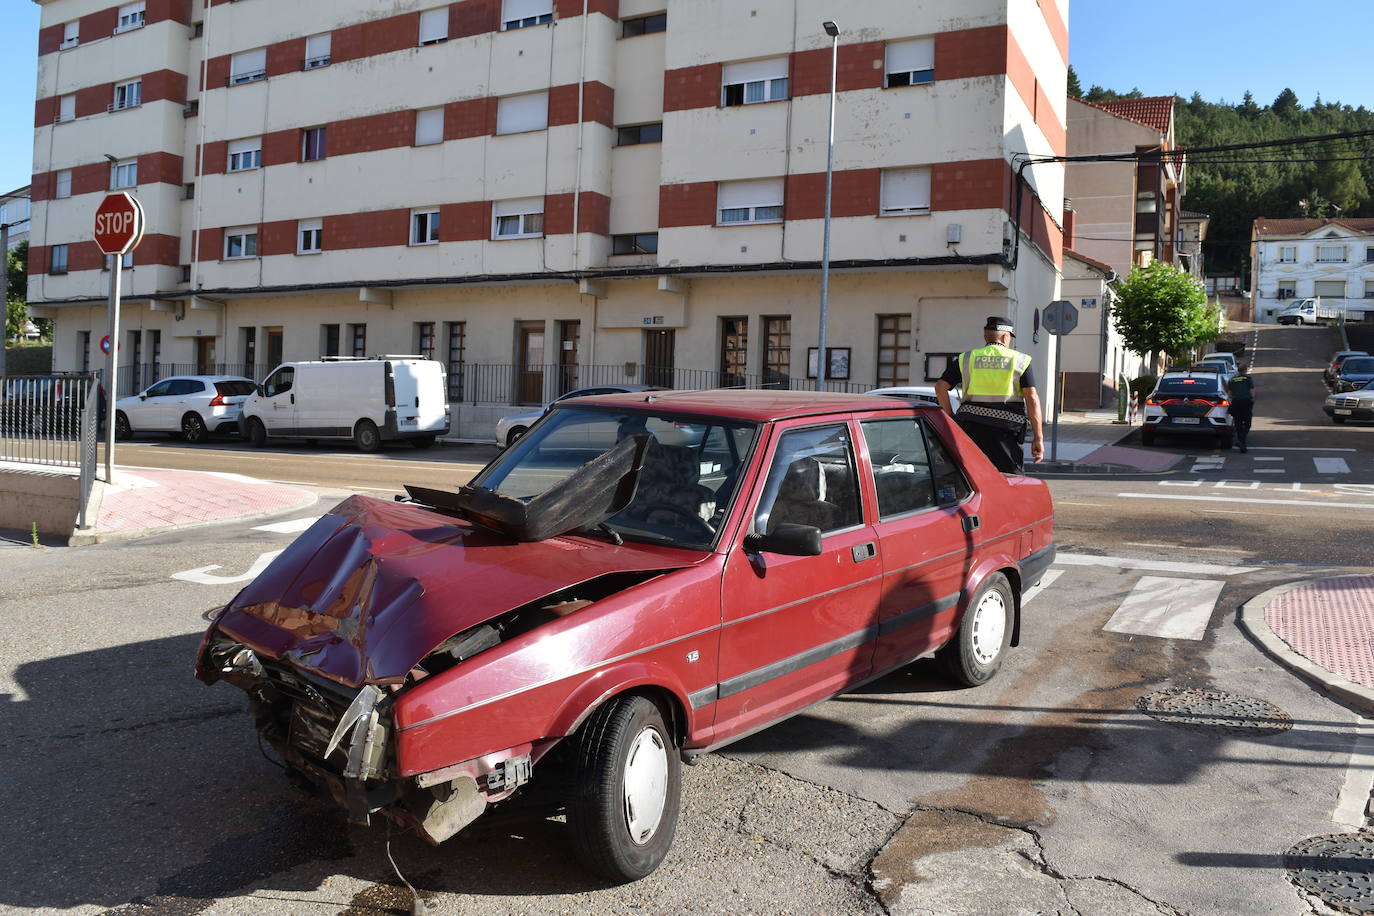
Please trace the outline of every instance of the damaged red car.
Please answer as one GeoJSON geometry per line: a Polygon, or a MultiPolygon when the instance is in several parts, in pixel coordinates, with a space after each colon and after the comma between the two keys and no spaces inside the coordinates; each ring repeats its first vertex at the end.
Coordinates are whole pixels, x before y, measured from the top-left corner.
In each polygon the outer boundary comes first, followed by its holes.
{"type": "Polygon", "coordinates": [[[935,409],[879,396],[757,391],[636,393],[582,398],[555,409],[465,486],[451,492],[411,488],[394,502],[354,495],[321,518],[215,616],[196,661],[200,680],[228,682],[248,692],[259,733],[282,756],[293,779],[329,791],[356,824],[386,816],[436,843],[452,836],[496,803],[541,793],[568,818],[575,853],[589,868],[613,880],[634,880],[654,870],[671,846],[679,811],[681,764],[918,658],[934,654],[964,686],[992,678],[1022,630],[1021,595],[1039,581],[1054,557],[1052,499],[1041,480],[1000,474],[948,418],[935,409]]]}

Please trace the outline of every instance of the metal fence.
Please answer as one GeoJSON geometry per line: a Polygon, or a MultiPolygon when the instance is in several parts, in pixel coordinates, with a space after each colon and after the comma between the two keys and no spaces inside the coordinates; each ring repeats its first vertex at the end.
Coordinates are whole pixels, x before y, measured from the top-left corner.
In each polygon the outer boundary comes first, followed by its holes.
{"type": "Polygon", "coordinates": [[[80,467],[82,462],[83,416],[92,413],[91,424],[99,427],[99,385],[93,374],[72,374],[7,376],[0,387],[0,460],[12,462],[62,467],[80,467]]]}

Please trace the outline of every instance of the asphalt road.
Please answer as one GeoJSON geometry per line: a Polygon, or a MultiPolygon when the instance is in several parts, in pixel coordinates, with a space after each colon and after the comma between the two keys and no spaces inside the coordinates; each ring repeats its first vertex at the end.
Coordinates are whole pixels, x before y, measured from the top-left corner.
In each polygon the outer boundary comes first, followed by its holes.
{"type": "MultiPolygon", "coordinates": [[[[390,843],[396,860],[438,913],[868,914],[891,913],[1309,914],[1316,911],[1288,881],[1281,855],[1297,841],[1358,826],[1370,791],[1371,762],[1358,717],[1306,686],[1245,639],[1233,622],[1237,607],[1271,586],[1345,571],[1360,549],[1319,535],[1323,524],[1360,530],[1374,499],[1336,486],[1374,489],[1367,428],[1322,429],[1294,414],[1319,397],[1299,362],[1328,347],[1312,328],[1292,346],[1260,334],[1261,417],[1254,442],[1278,449],[1353,448],[1355,452],[1284,452],[1279,474],[1237,453],[1165,443],[1191,459],[1175,473],[1135,478],[1054,480],[1062,558],[1027,606],[1024,641],[990,685],[957,691],[925,660],[730,746],[685,772],[683,814],[674,851],[659,872],[633,885],[607,888],[568,862],[560,820],[491,818],[437,849],[398,833],[390,843]],[[1289,729],[1182,727],[1142,713],[1136,702],[1165,689],[1194,689],[1272,705],[1293,723],[1289,729]],[[1197,638],[1122,632],[1121,614],[1170,586],[1206,591],[1197,638]],[[1312,454],[1350,458],[1344,474],[1316,475],[1312,454]],[[1203,502],[1203,496],[1265,502],[1203,502]]],[[[223,684],[204,688],[189,673],[206,610],[231,598],[260,554],[285,546],[293,535],[259,530],[257,521],[79,549],[0,548],[0,727],[7,816],[0,821],[0,911],[144,914],[376,914],[408,907],[387,860],[385,828],[350,828],[329,803],[300,796],[258,749],[242,695],[223,684]]],[[[259,453],[152,443],[134,446],[151,461],[239,461],[219,468],[276,479],[347,481],[325,490],[317,513],[348,492],[412,481],[441,485],[469,473],[469,450],[391,451],[371,456],[290,448],[259,453]]]]}

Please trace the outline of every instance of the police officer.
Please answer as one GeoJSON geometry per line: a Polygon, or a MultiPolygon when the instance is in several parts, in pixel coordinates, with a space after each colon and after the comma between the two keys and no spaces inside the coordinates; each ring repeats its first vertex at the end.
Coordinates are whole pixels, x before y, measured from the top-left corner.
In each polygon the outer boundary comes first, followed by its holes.
{"type": "Polygon", "coordinates": [[[984,328],[984,346],[964,353],[951,363],[936,385],[936,395],[942,408],[949,413],[999,470],[1005,473],[1021,473],[1024,457],[1021,442],[1028,423],[1032,434],[1031,454],[1034,461],[1042,461],[1044,449],[1041,405],[1036,391],[1030,356],[1009,348],[1015,333],[1013,325],[1004,317],[990,316],[984,328]],[[951,410],[949,391],[960,384],[963,390],[960,407],[957,413],[951,410]]]}
{"type": "Polygon", "coordinates": [[[1229,412],[1233,422],[1236,441],[1241,453],[1247,452],[1247,439],[1252,424],[1256,385],[1248,372],[1248,363],[1242,363],[1239,368],[1239,373],[1232,378],[1229,387],[1231,405],[1229,412]]]}

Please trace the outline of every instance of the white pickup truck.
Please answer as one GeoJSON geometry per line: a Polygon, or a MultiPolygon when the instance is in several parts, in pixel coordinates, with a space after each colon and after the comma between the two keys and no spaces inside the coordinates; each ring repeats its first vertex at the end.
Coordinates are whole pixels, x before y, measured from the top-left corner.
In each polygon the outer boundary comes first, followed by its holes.
{"type": "Polygon", "coordinates": [[[1324,320],[1338,322],[1343,320],[1347,322],[1360,322],[1365,320],[1368,313],[1374,310],[1374,300],[1367,304],[1351,304],[1343,300],[1338,300],[1339,304],[1323,304],[1320,298],[1306,298],[1296,300],[1276,316],[1276,320],[1279,324],[1290,325],[1316,325],[1324,320]]]}

